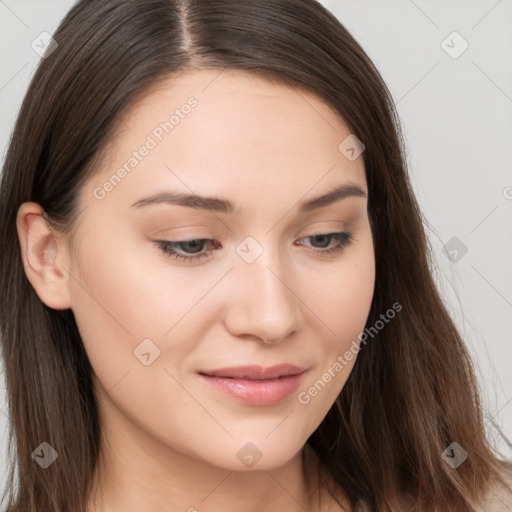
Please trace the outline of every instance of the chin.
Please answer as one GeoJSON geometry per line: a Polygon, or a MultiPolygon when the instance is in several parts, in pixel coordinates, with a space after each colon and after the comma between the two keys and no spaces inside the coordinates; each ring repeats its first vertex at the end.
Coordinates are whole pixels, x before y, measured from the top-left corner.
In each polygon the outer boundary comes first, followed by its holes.
{"type": "Polygon", "coordinates": [[[216,453],[214,464],[225,469],[239,472],[262,471],[274,470],[285,465],[298,455],[306,441],[292,444],[284,444],[282,440],[276,435],[276,439],[259,441],[255,437],[252,441],[247,438],[240,442],[230,441],[230,446],[221,451],[216,453]],[[229,454],[228,458],[225,454],[229,454]]]}

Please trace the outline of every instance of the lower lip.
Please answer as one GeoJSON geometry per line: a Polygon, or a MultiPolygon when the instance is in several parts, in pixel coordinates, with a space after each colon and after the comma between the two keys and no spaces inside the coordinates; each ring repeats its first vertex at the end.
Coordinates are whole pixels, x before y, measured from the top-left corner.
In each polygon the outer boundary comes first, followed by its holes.
{"type": "Polygon", "coordinates": [[[255,406],[268,406],[277,404],[293,393],[298,387],[302,378],[306,371],[302,373],[270,380],[262,380],[258,381],[242,379],[209,376],[198,374],[202,379],[216,390],[224,393],[242,403],[255,406]]]}

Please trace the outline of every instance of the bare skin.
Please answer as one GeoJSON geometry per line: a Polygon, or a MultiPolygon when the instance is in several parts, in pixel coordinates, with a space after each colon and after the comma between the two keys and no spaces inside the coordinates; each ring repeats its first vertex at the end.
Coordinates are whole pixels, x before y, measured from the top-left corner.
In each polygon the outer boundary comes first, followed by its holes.
{"type": "Polygon", "coordinates": [[[371,305],[375,279],[373,240],[367,213],[368,190],[362,156],[350,161],[337,147],[351,132],[334,112],[315,96],[241,73],[202,69],[162,83],[128,112],[110,144],[106,159],[82,188],[73,249],[67,236],[49,229],[36,203],[24,203],[18,213],[18,230],[27,276],[42,301],[52,309],[72,309],[92,366],[104,438],[101,471],[95,476],[101,490],[90,497],[89,512],[181,511],[216,512],[325,511],[343,510],[310,482],[311,467],[302,467],[304,444],[324,418],[352,371],[357,355],[345,361],[341,370],[333,372],[333,364],[359,342],[371,305]],[[214,389],[198,377],[199,370],[251,364],[271,366],[284,362],[306,368],[298,389],[274,405],[249,405],[214,389]],[[223,198],[232,202],[237,214],[162,203],[133,207],[134,203],[163,190],[223,198]],[[301,213],[298,205],[349,183],[360,188],[365,195],[347,197],[301,213]],[[188,263],[164,252],[156,240],[183,242],[175,251],[183,256],[205,253],[206,257],[188,263]],[[338,238],[319,235],[350,232],[352,240],[337,251],[325,252],[340,246],[338,238]],[[253,466],[242,463],[240,452],[244,448],[259,458],[253,466]],[[168,134],[161,126],[177,108],[181,110],[168,134]],[[184,241],[210,239],[212,244],[190,245],[184,241]],[[197,102],[193,108],[183,107],[192,96],[197,102]],[[147,365],[137,350],[143,342],[144,351],[147,365]],[[308,392],[321,379],[321,390],[308,392]],[[307,509],[309,491],[313,501],[307,509]],[[125,172],[131,157],[132,169],[125,172]]]}

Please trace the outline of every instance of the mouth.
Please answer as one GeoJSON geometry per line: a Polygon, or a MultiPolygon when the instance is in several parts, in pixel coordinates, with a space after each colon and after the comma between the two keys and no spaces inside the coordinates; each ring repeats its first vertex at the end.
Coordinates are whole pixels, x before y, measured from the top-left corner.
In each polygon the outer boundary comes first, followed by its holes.
{"type": "Polygon", "coordinates": [[[197,373],[199,377],[209,388],[228,396],[228,397],[246,405],[257,406],[266,406],[277,405],[292,394],[298,387],[307,370],[296,366],[286,365],[273,367],[266,369],[259,367],[242,367],[211,371],[202,371],[197,373]]]}
{"type": "Polygon", "coordinates": [[[248,380],[255,381],[265,381],[277,379],[294,375],[304,372],[306,368],[288,364],[279,364],[271,367],[264,367],[256,365],[250,365],[224,368],[220,369],[199,371],[199,373],[206,376],[248,380]]]}
{"type": "MultiPolygon", "coordinates": [[[[235,377],[225,376],[218,376],[200,372],[198,372],[200,376],[201,375],[202,375],[206,377],[211,377],[227,379],[236,380],[245,380],[255,382],[270,382],[279,380],[290,376],[292,375],[284,375],[270,379],[264,379],[252,378],[247,376],[239,378],[235,377]]],[[[293,374],[296,375],[298,374],[293,374]]]]}

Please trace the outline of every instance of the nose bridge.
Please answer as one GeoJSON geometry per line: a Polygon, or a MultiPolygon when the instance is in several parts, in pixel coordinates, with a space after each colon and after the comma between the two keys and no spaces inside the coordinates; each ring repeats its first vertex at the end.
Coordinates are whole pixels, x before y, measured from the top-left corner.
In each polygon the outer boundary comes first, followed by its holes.
{"type": "Polygon", "coordinates": [[[240,289],[235,304],[231,304],[232,312],[230,328],[235,334],[254,335],[268,341],[278,341],[297,329],[300,323],[300,310],[297,297],[293,292],[293,282],[291,282],[290,272],[285,271],[285,263],[276,246],[266,246],[249,236],[237,248],[238,258],[235,265],[234,279],[240,289]]]}

